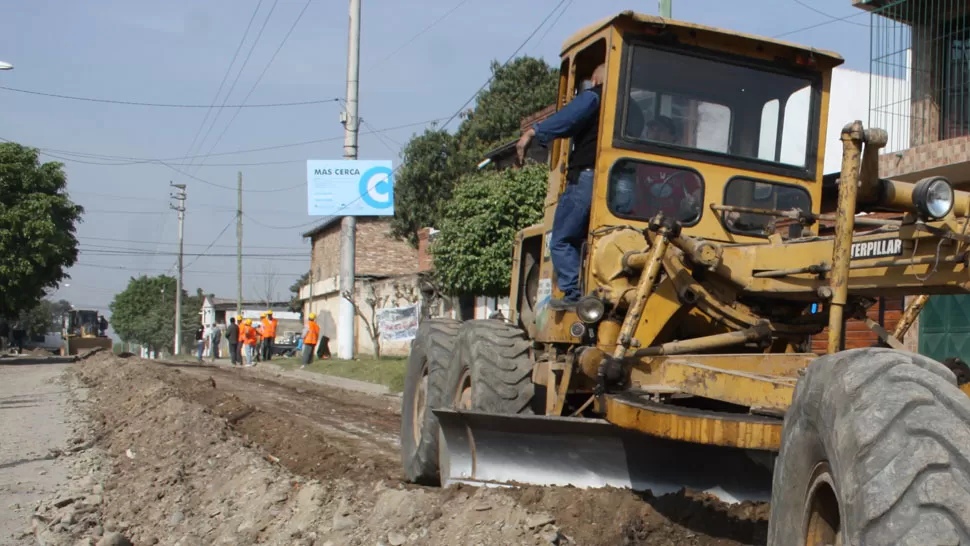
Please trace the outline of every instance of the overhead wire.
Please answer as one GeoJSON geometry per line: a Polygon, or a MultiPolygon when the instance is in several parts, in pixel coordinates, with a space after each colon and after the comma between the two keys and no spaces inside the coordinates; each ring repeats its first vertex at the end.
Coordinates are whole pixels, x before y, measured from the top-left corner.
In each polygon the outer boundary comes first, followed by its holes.
{"type": "Polygon", "coordinates": [[[262,0],[258,0],[239,43],[218,87],[217,92],[213,98],[210,108],[207,110],[203,120],[195,132],[190,145],[186,152],[185,157],[181,160],[180,164],[184,164],[184,162],[192,152],[199,137],[208,120],[211,113],[222,92],[223,88],[244,44],[249,32],[262,4],[262,0]]]}
{"type": "Polygon", "coordinates": [[[184,267],[187,271],[202,255],[206,255],[207,252],[213,248],[213,245],[218,242],[228,229],[228,228],[239,220],[236,218],[232,218],[205,249],[199,254],[201,255],[194,258],[189,264],[184,267]]]}
{"type": "Polygon", "coordinates": [[[460,8],[469,2],[469,0],[462,0],[432,22],[423,28],[387,55],[370,65],[367,69],[373,70],[391,58],[411,44],[418,38],[429,31],[438,24],[460,8]]]}
{"type": "MultiPolygon", "coordinates": [[[[801,0],[792,0],[797,4],[816,13],[833,20],[832,22],[843,22],[845,23],[868,28],[869,25],[847,20],[847,18],[839,18],[817,8],[801,0]]],[[[853,16],[858,14],[854,13],[853,16]]]]}
{"type": "Polygon", "coordinates": [[[858,13],[852,14],[842,17],[834,17],[829,20],[799,28],[788,31],[772,36],[772,38],[779,38],[828,25],[837,22],[844,21],[867,14],[869,13],[861,10],[858,13]]]}
{"type": "Polygon", "coordinates": [[[546,37],[549,33],[556,25],[560,19],[571,6],[574,0],[568,0],[563,8],[552,22],[546,29],[540,37],[532,51],[538,50],[538,49],[544,41],[546,37]]]}
{"type": "MultiPolygon", "coordinates": [[[[256,36],[247,53],[234,79],[222,101],[222,105],[225,105],[239,81],[254,51],[260,40],[275,9],[278,4],[279,0],[274,0],[270,9],[257,32],[256,36]]],[[[199,151],[203,148],[208,137],[224,110],[221,108],[216,111],[216,114],[198,145],[199,151]]],[[[189,168],[191,168],[193,161],[189,161],[189,168]]]]}
{"type": "MultiPolygon", "coordinates": [[[[511,62],[537,33],[552,17],[564,4],[568,0],[560,0],[560,1],[518,47],[500,67],[505,67],[511,62]]],[[[483,85],[450,117],[445,123],[441,125],[442,129],[446,128],[470,103],[476,99],[479,95],[491,82],[495,76],[495,70],[483,85]]]]}
{"type": "Polygon", "coordinates": [[[337,98],[275,103],[245,104],[220,105],[204,104],[159,103],[86,97],[68,95],[9,87],[0,85],[0,90],[24,94],[69,100],[99,103],[130,106],[165,108],[198,109],[205,108],[257,108],[290,107],[322,104],[339,101],[337,98]]]}
{"type": "MultiPolygon", "coordinates": [[[[287,41],[309,7],[313,0],[307,0],[303,7],[281,41],[265,66],[241,102],[243,105],[247,104],[248,100],[260,83],[277,56],[287,41]]],[[[209,149],[210,154],[216,148],[230,128],[238,116],[242,109],[237,109],[213,144],[209,149]]]]}

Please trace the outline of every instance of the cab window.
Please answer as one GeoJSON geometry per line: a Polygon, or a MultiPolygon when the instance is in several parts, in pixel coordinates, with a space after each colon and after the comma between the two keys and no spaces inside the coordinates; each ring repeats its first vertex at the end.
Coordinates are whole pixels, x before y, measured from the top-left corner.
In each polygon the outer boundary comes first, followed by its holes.
{"type": "Polygon", "coordinates": [[[608,205],[611,212],[618,217],[640,221],[649,221],[661,213],[667,218],[678,220],[685,226],[694,225],[699,221],[702,213],[704,182],[700,174],[691,169],[656,163],[625,159],[616,162],[611,170],[608,191],[608,205]]]}
{"type": "MultiPolygon", "coordinates": [[[[797,186],[755,180],[744,178],[734,178],[728,182],[725,188],[724,204],[728,206],[767,210],[785,211],[795,209],[807,212],[811,212],[811,197],[805,189],[797,186]]],[[[726,229],[732,233],[760,237],[765,237],[777,230],[779,223],[791,223],[774,215],[727,211],[722,214],[721,219],[726,229]]]]}

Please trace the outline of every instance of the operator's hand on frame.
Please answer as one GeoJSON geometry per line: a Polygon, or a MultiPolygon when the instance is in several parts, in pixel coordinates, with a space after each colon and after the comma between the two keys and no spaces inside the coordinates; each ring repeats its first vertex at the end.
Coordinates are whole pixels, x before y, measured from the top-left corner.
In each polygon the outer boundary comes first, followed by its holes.
{"type": "Polygon", "coordinates": [[[524,131],[516,145],[516,150],[517,154],[516,161],[516,165],[520,167],[524,166],[525,161],[525,157],[535,133],[534,129],[530,127],[524,131]]]}

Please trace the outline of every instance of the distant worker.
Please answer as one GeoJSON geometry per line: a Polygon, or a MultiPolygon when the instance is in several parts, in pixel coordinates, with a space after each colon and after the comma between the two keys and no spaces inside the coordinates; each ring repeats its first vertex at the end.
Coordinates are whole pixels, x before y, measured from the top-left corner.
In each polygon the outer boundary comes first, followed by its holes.
{"type": "Polygon", "coordinates": [[[240,365],[245,365],[246,363],[244,358],[245,354],[245,344],[247,325],[241,314],[237,318],[237,322],[239,327],[238,346],[238,350],[237,359],[240,365]]]}
{"type": "Polygon", "coordinates": [[[572,138],[566,178],[567,185],[560,197],[555,211],[550,239],[550,252],[559,290],[563,293],[562,299],[554,298],[549,301],[550,308],[557,310],[573,309],[582,295],[579,287],[580,249],[586,241],[591,206],[598,135],[602,89],[606,73],[605,65],[601,64],[595,68],[590,77],[589,89],[579,94],[549,118],[525,130],[517,143],[517,160],[522,165],[534,137],[545,147],[557,138],[572,138]]]}
{"type": "Polygon", "coordinates": [[[234,366],[241,363],[239,360],[239,347],[240,329],[236,322],[236,318],[232,317],[229,320],[225,335],[228,343],[229,357],[232,365],[234,366]]]}
{"type": "Polygon", "coordinates": [[[316,318],[316,313],[310,313],[302,333],[303,345],[302,360],[302,364],[301,368],[306,368],[313,360],[315,347],[319,340],[320,334],[320,326],[315,322],[316,318]]]}
{"type": "Polygon", "coordinates": [[[195,335],[195,339],[197,347],[198,362],[201,363],[203,362],[203,357],[205,346],[205,332],[204,327],[200,324],[196,331],[195,335]]]}
{"type": "Polygon", "coordinates": [[[273,316],[272,310],[268,310],[266,313],[266,317],[262,322],[262,332],[263,339],[261,347],[263,353],[262,357],[264,361],[270,361],[272,357],[273,353],[278,321],[273,316]]]}
{"type": "Polygon", "coordinates": [[[260,313],[259,320],[253,323],[256,329],[257,335],[257,342],[255,350],[255,361],[259,362],[263,360],[263,342],[264,340],[263,329],[266,319],[266,313],[260,313]]]}
{"type": "Polygon", "coordinates": [[[99,315],[99,323],[100,337],[107,337],[106,332],[109,326],[108,322],[103,315],[99,315]]]}
{"type": "Polygon", "coordinates": [[[246,319],[245,324],[244,347],[246,362],[246,366],[255,366],[255,362],[254,360],[256,353],[257,337],[257,333],[256,329],[253,325],[252,319],[246,319]]]}

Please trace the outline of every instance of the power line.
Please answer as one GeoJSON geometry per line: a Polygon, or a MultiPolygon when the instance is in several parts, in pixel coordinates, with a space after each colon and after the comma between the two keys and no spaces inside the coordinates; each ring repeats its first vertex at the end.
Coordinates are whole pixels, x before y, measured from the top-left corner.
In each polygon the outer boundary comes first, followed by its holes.
{"type": "Polygon", "coordinates": [[[546,37],[549,33],[556,25],[562,16],[571,6],[574,0],[569,0],[566,4],[539,39],[533,51],[537,50],[541,45],[544,41],[546,37]]]}
{"type": "MultiPolygon", "coordinates": [[[[243,215],[258,225],[270,229],[293,229],[305,227],[321,222],[321,220],[313,220],[306,223],[288,226],[275,226],[264,223],[244,212],[243,215]]],[[[337,210],[342,210],[357,200],[355,200],[337,210]]]]}
{"type": "MultiPolygon", "coordinates": [[[[193,156],[184,156],[160,158],[147,158],[101,154],[35,146],[33,147],[53,157],[52,153],[89,158],[127,161],[127,163],[103,163],[109,166],[123,166],[133,164],[172,162],[179,162],[185,159],[200,158],[206,157],[205,153],[193,156]]],[[[336,136],[319,139],[276,145],[207,154],[210,157],[242,154],[281,149],[343,140],[344,136],[336,136]]],[[[447,118],[437,118],[360,133],[363,135],[370,135],[426,125],[439,122],[447,118]]],[[[202,163],[194,166],[234,166],[240,164],[214,164],[202,163]]],[[[9,139],[0,137],[0,140],[7,142],[16,142],[9,139]]],[[[68,161],[80,162],[69,158],[62,158],[68,161]]]]}
{"type": "Polygon", "coordinates": [[[206,112],[202,122],[195,132],[190,145],[185,154],[186,157],[181,160],[180,164],[184,164],[185,161],[194,148],[198,138],[219,98],[221,94],[222,90],[236,60],[261,6],[263,0],[259,0],[252,14],[245,30],[236,49],[229,65],[217,89],[217,92],[212,101],[211,106],[206,112]]]}
{"type": "MultiPolygon", "coordinates": [[[[223,107],[226,104],[248,63],[278,3],[278,0],[274,0],[266,17],[263,21],[257,34],[247,53],[247,54],[240,67],[222,102],[223,107]]],[[[201,150],[213,128],[214,128],[223,110],[219,107],[213,120],[199,144],[198,148],[201,150]]],[[[189,169],[193,162],[189,161],[189,169]]]]}
{"type": "MultiPolygon", "coordinates": [[[[244,106],[261,81],[279,53],[302,18],[312,0],[307,0],[304,6],[276,49],[271,57],[242,101],[244,106]]],[[[209,149],[209,154],[216,148],[242,110],[237,109],[214,143],[209,149]]]]}
{"type": "MultiPolygon", "coordinates": [[[[78,262],[71,266],[89,267],[103,269],[109,269],[140,272],[165,272],[165,269],[157,268],[136,268],[106,264],[102,264],[82,263],[78,262]]],[[[251,277],[263,277],[272,275],[281,276],[292,276],[301,277],[306,271],[297,273],[244,273],[244,276],[251,277]]],[[[193,271],[192,275],[204,275],[223,276],[227,274],[225,271],[193,271]]]]}
{"type": "Polygon", "coordinates": [[[843,21],[863,15],[867,14],[867,12],[861,10],[857,13],[846,16],[833,19],[819,23],[796,29],[772,36],[772,38],[779,38],[793,34],[821,27],[836,22],[843,21]]]}
{"type": "MultiPolygon", "coordinates": [[[[238,220],[236,218],[232,218],[213,240],[202,252],[201,255],[205,255],[208,251],[212,249],[216,242],[220,241],[219,240],[228,229],[232,225],[238,220]]],[[[187,269],[197,261],[199,257],[197,257],[184,268],[187,269]]]]}
{"type": "MultiPolygon", "coordinates": [[[[869,25],[864,24],[853,21],[848,21],[847,18],[840,18],[829,14],[812,6],[801,0],[792,0],[797,4],[816,13],[831,19],[833,23],[838,21],[863,27],[868,28],[869,25]]],[[[854,16],[859,14],[857,12],[851,15],[854,16]]]]}
{"type": "MultiPolygon", "coordinates": [[[[139,240],[122,239],[98,237],[77,237],[81,241],[91,240],[94,241],[101,241],[116,242],[134,244],[148,244],[155,245],[159,244],[174,245],[178,243],[159,243],[155,241],[139,240]]],[[[291,250],[308,250],[308,246],[296,247],[266,246],[251,245],[247,248],[256,249],[268,249],[291,250]]],[[[205,243],[185,243],[185,246],[205,246],[205,243]]],[[[217,247],[236,248],[235,244],[231,245],[213,245],[217,247]]]]}
{"type": "MultiPolygon", "coordinates": [[[[528,43],[536,34],[552,17],[563,5],[568,0],[561,0],[549,13],[512,54],[500,67],[506,67],[515,57],[528,43]]],[[[470,103],[476,99],[479,95],[491,82],[494,79],[496,71],[493,71],[491,75],[481,87],[442,125],[442,129],[446,128],[470,103]]]]}
{"type": "Polygon", "coordinates": [[[247,104],[220,105],[202,104],[157,103],[75,96],[9,87],[0,85],[0,90],[45,97],[69,100],[130,106],[165,108],[195,109],[206,108],[261,108],[302,106],[328,103],[339,101],[337,98],[329,99],[275,103],[247,104]]]}
{"type": "Polygon", "coordinates": [[[470,0],[462,0],[431,23],[418,32],[390,53],[368,67],[371,71],[404,49],[418,38],[430,30],[465,4],[470,0]]]}

